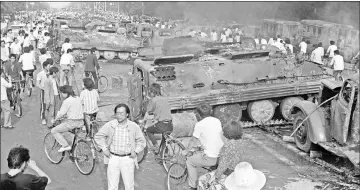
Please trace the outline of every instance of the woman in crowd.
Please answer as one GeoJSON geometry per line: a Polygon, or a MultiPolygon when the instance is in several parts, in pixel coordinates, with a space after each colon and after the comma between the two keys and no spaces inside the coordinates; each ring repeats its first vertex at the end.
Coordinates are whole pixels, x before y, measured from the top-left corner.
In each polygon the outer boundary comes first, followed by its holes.
{"type": "Polygon", "coordinates": [[[229,122],[231,123],[227,123],[223,129],[223,139],[224,145],[220,152],[218,166],[216,170],[203,175],[199,179],[198,190],[220,190],[225,189],[224,182],[227,176],[233,172],[236,165],[240,163],[242,158],[243,152],[242,143],[241,139],[243,134],[241,123],[234,121],[229,122]]]}

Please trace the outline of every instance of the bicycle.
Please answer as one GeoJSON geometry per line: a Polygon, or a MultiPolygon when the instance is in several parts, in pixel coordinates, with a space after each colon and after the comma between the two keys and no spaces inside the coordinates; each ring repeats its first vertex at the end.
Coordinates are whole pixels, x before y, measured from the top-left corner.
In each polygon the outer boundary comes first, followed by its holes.
{"type": "Polygon", "coordinates": [[[25,86],[23,90],[23,93],[25,89],[27,94],[29,97],[30,97],[32,93],[33,83],[33,78],[29,76],[30,72],[28,71],[26,72],[25,81],[25,86]]]}
{"type": "Polygon", "coordinates": [[[18,113],[15,113],[15,116],[19,118],[22,116],[23,112],[22,106],[21,103],[22,100],[20,96],[21,87],[20,86],[21,80],[11,80],[12,84],[11,99],[13,112],[14,111],[18,113]]]}
{"type": "MultiPolygon", "coordinates": [[[[71,150],[68,151],[70,160],[75,163],[76,166],[80,173],[87,175],[91,174],[94,169],[96,156],[95,153],[95,148],[91,145],[86,140],[79,137],[78,136],[81,131],[81,127],[74,129],[70,131],[74,135],[71,147],[71,150]],[[89,168],[86,168],[86,164],[90,166],[89,168]]],[[[43,142],[45,153],[50,162],[54,164],[59,164],[63,160],[65,156],[65,152],[57,152],[62,147],[56,140],[50,131],[44,138],[44,142],[43,142]]],[[[52,127],[56,126],[54,123],[52,127]]]]}
{"type": "MultiPolygon", "coordinates": [[[[173,163],[170,167],[167,173],[166,184],[167,182],[167,189],[170,190],[180,190],[184,189],[184,186],[188,186],[187,180],[188,176],[186,164],[186,158],[188,158],[184,155],[183,154],[183,159],[178,162],[173,163]],[[176,172],[181,171],[178,173],[176,172]]],[[[218,166],[218,162],[216,165],[204,167],[200,167],[203,169],[207,172],[210,172],[216,170],[218,166]]],[[[196,151],[201,151],[201,148],[198,147],[193,153],[198,152],[196,151]]]]}
{"type": "MultiPolygon", "coordinates": [[[[108,86],[108,81],[107,77],[106,77],[103,75],[99,75],[99,72],[97,72],[98,84],[98,92],[101,93],[105,92],[108,86]]],[[[92,72],[87,72],[88,74],[88,78],[92,79],[94,82],[95,84],[94,76],[93,78],[92,72]]]]}
{"type": "MultiPolygon", "coordinates": [[[[172,163],[177,162],[178,157],[180,156],[183,150],[185,150],[185,146],[168,132],[164,132],[163,134],[162,132],[162,138],[157,154],[160,154],[160,158],[155,158],[160,161],[161,161],[164,168],[167,173],[169,171],[168,170],[172,163]]],[[[143,151],[139,153],[137,157],[138,159],[138,163],[141,163],[145,158],[148,152],[148,146],[152,144],[148,136],[145,128],[145,124],[140,124],[143,133],[146,140],[146,146],[143,151]]]]}

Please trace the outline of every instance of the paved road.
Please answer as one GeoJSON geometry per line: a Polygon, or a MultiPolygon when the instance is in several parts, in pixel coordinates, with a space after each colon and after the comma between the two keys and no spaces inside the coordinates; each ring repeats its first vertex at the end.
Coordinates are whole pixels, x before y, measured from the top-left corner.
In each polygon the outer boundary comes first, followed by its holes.
{"type": "MultiPolygon", "coordinates": [[[[85,176],[79,173],[74,165],[67,157],[58,165],[51,164],[47,159],[43,150],[42,142],[45,135],[49,130],[40,124],[39,113],[39,91],[36,89],[31,97],[24,97],[24,116],[20,119],[14,119],[15,129],[1,129],[1,173],[7,172],[7,163],[6,158],[8,153],[11,148],[17,145],[23,145],[30,149],[31,158],[35,160],[39,166],[52,178],[52,182],[47,189],[54,190],[102,190],[107,188],[104,165],[98,162],[94,171],[91,175],[85,176]]],[[[245,151],[242,159],[251,163],[253,167],[264,172],[267,178],[267,182],[264,189],[298,189],[300,190],[313,189],[346,189],[347,185],[343,186],[339,186],[338,180],[337,176],[303,159],[293,152],[287,149],[283,146],[268,138],[262,131],[254,129],[246,129],[243,142],[245,151]]],[[[165,173],[162,167],[155,162],[153,154],[149,154],[146,160],[140,165],[140,169],[136,171],[136,190],[145,190],[149,189],[158,190],[165,190],[165,173]]],[[[103,95],[102,99],[113,99],[117,102],[126,101],[127,95],[127,90],[123,88],[113,89],[103,95]],[[115,92],[121,96],[113,96],[115,92]]],[[[104,65],[104,70],[111,67],[111,72],[122,71],[127,74],[129,66],[124,66],[104,65]]],[[[113,106],[101,108],[106,114],[111,113],[113,106]]],[[[111,79],[110,71],[104,71],[111,79]]],[[[186,144],[187,138],[181,140],[186,144]]],[[[31,173],[34,171],[26,171],[31,173]]]]}

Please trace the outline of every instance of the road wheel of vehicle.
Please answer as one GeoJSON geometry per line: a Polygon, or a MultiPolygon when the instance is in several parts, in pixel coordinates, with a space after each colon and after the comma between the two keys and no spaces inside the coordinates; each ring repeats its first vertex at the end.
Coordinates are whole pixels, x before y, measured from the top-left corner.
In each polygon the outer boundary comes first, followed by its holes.
{"type": "Polygon", "coordinates": [[[74,152],[75,164],[80,173],[84,174],[85,175],[89,175],[93,170],[95,166],[95,150],[89,144],[89,143],[83,140],[79,140],[76,145],[74,149],[74,152]]]}
{"type": "Polygon", "coordinates": [[[184,189],[188,186],[187,179],[188,178],[186,165],[185,164],[175,163],[171,165],[168,172],[167,173],[167,189],[170,190],[180,190],[184,189]]]}
{"type": "Polygon", "coordinates": [[[280,104],[280,110],[283,117],[287,120],[293,120],[293,118],[291,118],[291,114],[290,112],[293,106],[297,103],[303,100],[301,97],[288,97],[284,99],[280,104]]]}
{"type": "Polygon", "coordinates": [[[184,145],[182,145],[182,143],[177,140],[173,139],[174,140],[169,140],[165,145],[162,151],[161,152],[161,156],[162,164],[166,172],[167,171],[168,171],[171,164],[181,162],[181,160],[185,160],[185,158],[182,153],[185,149],[184,145]]]}
{"type": "Polygon", "coordinates": [[[264,123],[270,121],[274,115],[275,111],[275,105],[272,101],[268,100],[262,100],[258,101],[252,102],[248,105],[247,110],[247,111],[250,117],[253,121],[257,123],[264,122],[264,123]]]}
{"type": "Polygon", "coordinates": [[[223,125],[228,122],[233,121],[238,121],[240,120],[242,116],[242,112],[241,108],[239,104],[231,104],[229,105],[220,105],[215,107],[214,110],[214,116],[220,120],[223,125]]]}
{"type": "Polygon", "coordinates": [[[59,153],[58,151],[61,147],[61,146],[56,140],[53,136],[51,132],[50,132],[45,136],[43,144],[45,152],[46,155],[50,162],[54,164],[59,164],[63,159],[65,155],[65,152],[59,153]]]}
{"type": "MultiPolygon", "coordinates": [[[[297,147],[305,152],[310,152],[314,145],[311,141],[309,135],[309,131],[310,123],[308,119],[307,121],[303,122],[302,126],[298,129],[294,135],[295,142],[297,147]]],[[[303,112],[299,112],[295,115],[294,119],[294,123],[293,127],[294,131],[298,125],[304,120],[306,116],[305,115],[303,112]]]]}
{"type": "Polygon", "coordinates": [[[99,93],[101,93],[105,92],[108,86],[108,79],[104,76],[100,76],[99,80],[98,81],[98,87],[99,93]]]}
{"type": "Polygon", "coordinates": [[[146,157],[148,152],[148,146],[146,145],[144,149],[139,153],[138,152],[137,159],[139,165],[143,160],[145,160],[146,157]]]}
{"type": "Polygon", "coordinates": [[[128,52],[118,52],[117,54],[120,60],[126,60],[130,57],[130,53],[128,52]]]}
{"type": "Polygon", "coordinates": [[[113,60],[115,57],[115,52],[111,51],[104,51],[104,58],[109,61],[109,60],[113,60]]]}

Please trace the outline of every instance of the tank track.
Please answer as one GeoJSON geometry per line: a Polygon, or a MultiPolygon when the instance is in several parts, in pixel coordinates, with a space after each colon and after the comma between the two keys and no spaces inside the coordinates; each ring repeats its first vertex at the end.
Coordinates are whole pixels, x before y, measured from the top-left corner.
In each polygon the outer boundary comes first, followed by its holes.
{"type": "Polygon", "coordinates": [[[278,119],[274,120],[271,120],[267,122],[264,123],[260,122],[241,121],[241,123],[243,127],[244,128],[248,128],[260,126],[273,126],[284,125],[288,125],[292,123],[292,122],[287,121],[282,119],[278,119]]]}

